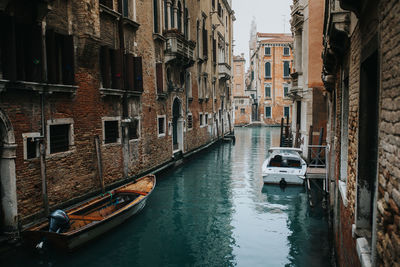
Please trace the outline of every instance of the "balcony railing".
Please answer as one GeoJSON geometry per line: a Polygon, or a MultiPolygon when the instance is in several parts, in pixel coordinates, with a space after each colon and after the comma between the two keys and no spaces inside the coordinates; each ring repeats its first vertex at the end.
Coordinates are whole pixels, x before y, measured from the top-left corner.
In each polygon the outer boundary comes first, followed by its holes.
{"type": "Polygon", "coordinates": [[[219,75],[219,79],[223,79],[228,80],[231,78],[231,66],[229,64],[225,63],[219,63],[218,66],[219,75]]]}
{"type": "Polygon", "coordinates": [[[194,62],[194,54],[195,42],[185,39],[184,35],[176,30],[169,30],[163,33],[166,40],[166,49],[165,54],[166,58],[166,62],[173,61],[179,61],[186,65],[192,65],[194,62]]]}

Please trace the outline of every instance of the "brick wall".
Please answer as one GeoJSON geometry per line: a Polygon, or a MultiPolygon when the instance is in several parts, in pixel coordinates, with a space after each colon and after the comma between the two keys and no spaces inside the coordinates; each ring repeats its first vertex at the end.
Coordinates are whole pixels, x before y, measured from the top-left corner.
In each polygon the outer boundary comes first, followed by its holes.
{"type": "Polygon", "coordinates": [[[377,242],[376,247],[378,259],[377,264],[383,266],[395,266],[400,265],[400,174],[400,123],[399,119],[400,109],[400,48],[398,44],[400,36],[399,32],[400,26],[400,5],[399,1],[384,0],[379,3],[381,50],[381,94],[379,139],[379,162],[378,185],[377,242]]]}

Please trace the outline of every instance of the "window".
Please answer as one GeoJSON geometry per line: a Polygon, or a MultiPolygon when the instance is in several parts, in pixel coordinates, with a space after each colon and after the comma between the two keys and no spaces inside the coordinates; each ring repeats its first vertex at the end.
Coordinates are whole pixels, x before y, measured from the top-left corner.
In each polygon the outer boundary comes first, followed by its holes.
{"type": "Polygon", "coordinates": [[[271,107],[267,106],[266,108],[265,106],[265,117],[267,118],[271,118],[271,107]]]}
{"type": "Polygon", "coordinates": [[[265,76],[266,78],[270,78],[271,76],[271,66],[270,62],[266,62],[265,65],[265,76]]]}
{"type": "Polygon", "coordinates": [[[189,15],[188,8],[185,7],[184,10],[184,35],[186,39],[189,39],[189,15]]]}
{"type": "Polygon", "coordinates": [[[267,56],[271,55],[271,48],[269,47],[265,47],[264,50],[264,54],[267,56]]]}
{"type": "Polygon", "coordinates": [[[50,125],[50,153],[54,153],[68,151],[69,149],[69,145],[70,125],[68,124],[59,124],[57,125],[50,125]]]}
{"type": "Polygon", "coordinates": [[[182,32],[182,8],[181,3],[182,2],[178,1],[177,17],[177,27],[179,32],[182,32]]]}
{"type": "Polygon", "coordinates": [[[128,125],[129,140],[132,140],[139,139],[140,133],[140,122],[139,118],[133,118],[131,122],[128,125]]]}
{"type": "Polygon", "coordinates": [[[163,88],[164,83],[163,70],[163,64],[161,63],[156,63],[156,78],[157,92],[158,94],[162,94],[164,91],[164,86],[163,88]]]}
{"type": "Polygon", "coordinates": [[[202,33],[203,35],[202,34],[203,40],[203,57],[205,60],[208,56],[208,31],[206,29],[206,18],[203,18],[203,26],[202,30],[203,29],[202,33]]]}
{"type": "Polygon", "coordinates": [[[284,61],[284,66],[283,64],[284,70],[284,76],[285,78],[289,77],[290,73],[290,65],[289,61],[284,61]]]}
{"type": "Polygon", "coordinates": [[[159,32],[159,15],[158,0],[153,0],[153,9],[154,25],[154,32],[157,33],[159,32]]]}
{"type": "Polygon", "coordinates": [[[284,47],[284,51],[283,49],[284,53],[284,56],[290,56],[290,48],[288,47],[284,47]]]}
{"type": "Polygon", "coordinates": [[[203,124],[208,125],[208,114],[207,112],[204,116],[205,122],[205,123],[203,124]]]}
{"type": "Polygon", "coordinates": [[[188,129],[192,129],[193,127],[193,117],[191,113],[189,113],[187,117],[187,127],[188,129]]]}
{"type": "Polygon", "coordinates": [[[115,50],[110,48],[106,46],[102,46],[100,52],[100,62],[101,68],[102,86],[103,88],[126,89],[139,92],[143,92],[142,65],[142,57],[134,57],[131,53],[123,54],[120,49],[115,50]],[[125,59],[125,63],[123,66],[123,56],[125,59]],[[131,75],[124,75],[124,71],[125,72],[131,75]]]}
{"type": "Polygon", "coordinates": [[[235,110],[238,110],[238,106],[235,106],[235,110]]]}
{"type": "Polygon", "coordinates": [[[199,119],[200,127],[204,126],[203,125],[203,115],[201,112],[199,115],[199,119]]]}
{"type": "Polygon", "coordinates": [[[158,122],[158,137],[162,137],[166,135],[166,115],[160,115],[162,116],[157,116],[158,122]]]}
{"type": "Polygon", "coordinates": [[[34,138],[40,137],[40,133],[24,133],[26,134],[22,134],[23,138],[24,146],[24,158],[25,160],[39,157],[39,142],[34,138]]]}
{"type": "Polygon", "coordinates": [[[75,83],[74,78],[74,52],[73,37],[70,35],[62,35],[57,33],[51,29],[47,29],[46,34],[46,51],[47,61],[48,79],[49,83],[58,84],[65,84],[72,85],[75,83]]]}
{"type": "Polygon", "coordinates": [[[245,114],[245,108],[241,108],[240,111],[241,114],[245,114]]]}
{"type": "Polygon", "coordinates": [[[168,29],[168,0],[164,0],[164,29],[168,29]]]}
{"type": "Polygon", "coordinates": [[[285,106],[284,109],[284,117],[289,117],[289,110],[290,110],[288,106],[285,106]]]}
{"type": "Polygon", "coordinates": [[[284,97],[288,97],[289,89],[289,88],[287,84],[284,84],[283,87],[284,91],[283,89],[283,95],[284,97]]]}
{"type": "Polygon", "coordinates": [[[175,20],[174,11],[175,1],[172,1],[171,4],[170,8],[171,28],[175,28],[175,20]]]}
{"type": "Polygon", "coordinates": [[[117,120],[112,120],[108,121],[104,121],[104,143],[106,144],[115,143],[119,142],[119,121],[117,120]]]}
{"type": "Polygon", "coordinates": [[[271,98],[271,86],[270,84],[266,84],[265,87],[265,98],[271,98]]]}

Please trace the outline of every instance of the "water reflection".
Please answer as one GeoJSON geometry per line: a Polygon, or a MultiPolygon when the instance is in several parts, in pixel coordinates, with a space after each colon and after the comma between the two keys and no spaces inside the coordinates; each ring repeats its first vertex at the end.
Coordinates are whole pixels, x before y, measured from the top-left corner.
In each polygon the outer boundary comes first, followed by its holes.
{"type": "Polygon", "coordinates": [[[329,262],[329,248],[327,234],[327,224],[322,211],[318,209],[310,210],[307,205],[307,196],[302,187],[288,187],[283,191],[277,186],[263,186],[261,174],[261,166],[266,157],[270,146],[277,146],[279,141],[279,128],[237,128],[236,133],[236,144],[221,144],[199,156],[184,166],[173,171],[158,179],[158,183],[144,210],[138,215],[107,234],[77,251],[70,254],[52,252],[42,254],[32,253],[19,249],[0,259],[1,266],[143,266],[322,266],[329,262]]]}

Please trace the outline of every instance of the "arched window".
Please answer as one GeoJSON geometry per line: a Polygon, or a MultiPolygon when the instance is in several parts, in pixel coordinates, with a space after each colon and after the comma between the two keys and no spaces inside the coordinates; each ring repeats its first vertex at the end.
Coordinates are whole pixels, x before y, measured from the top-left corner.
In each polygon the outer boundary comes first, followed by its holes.
{"type": "Polygon", "coordinates": [[[182,9],[181,2],[178,2],[177,18],[177,23],[178,31],[181,32],[182,32],[182,9]]]}
{"type": "Polygon", "coordinates": [[[174,28],[175,26],[175,20],[174,11],[175,1],[173,1],[172,0],[170,9],[171,23],[171,28],[174,28]]]}
{"type": "Polygon", "coordinates": [[[184,11],[184,34],[187,39],[189,39],[189,31],[188,33],[189,26],[188,28],[189,19],[188,8],[185,8],[184,11]]]}
{"type": "Polygon", "coordinates": [[[270,78],[271,76],[271,66],[270,62],[266,62],[265,65],[265,77],[266,77],[270,78]]]}
{"type": "Polygon", "coordinates": [[[153,12],[154,20],[154,32],[157,33],[159,32],[159,27],[158,6],[158,0],[153,0],[153,10],[154,14],[153,12]]]}

